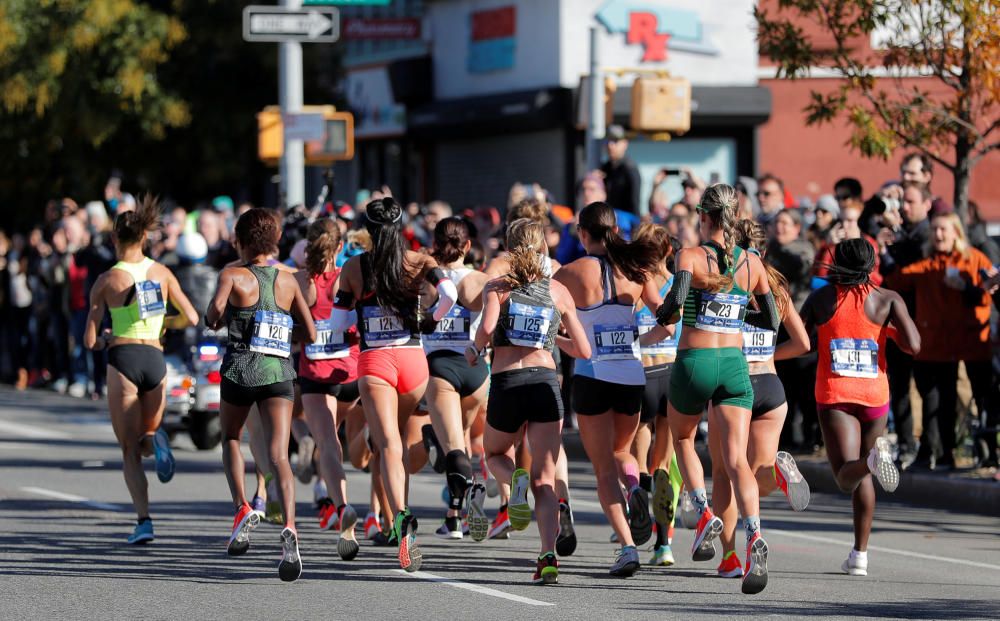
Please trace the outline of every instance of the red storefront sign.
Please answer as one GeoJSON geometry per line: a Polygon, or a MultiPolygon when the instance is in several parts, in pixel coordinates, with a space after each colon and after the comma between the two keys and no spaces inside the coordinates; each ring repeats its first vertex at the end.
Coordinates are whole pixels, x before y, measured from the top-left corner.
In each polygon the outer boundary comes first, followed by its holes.
{"type": "Polygon", "coordinates": [[[381,19],[373,18],[349,18],[343,20],[341,31],[341,38],[349,40],[372,39],[419,39],[421,35],[421,20],[413,18],[381,19]]]}

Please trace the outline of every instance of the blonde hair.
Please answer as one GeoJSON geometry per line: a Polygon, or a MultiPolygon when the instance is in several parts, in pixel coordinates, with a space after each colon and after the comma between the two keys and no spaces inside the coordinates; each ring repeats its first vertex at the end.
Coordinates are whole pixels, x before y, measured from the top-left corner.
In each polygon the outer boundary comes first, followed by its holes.
{"type": "Polygon", "coordinates": [[[544,230],[541,224],[526,218],[521,218],[510,223],[507,230],[507,244],[508,252],[509,272],[505,277],[512,286],[516,287],[540,280],[545,276],[541,260],[541,252],[545,249],[544,230]]]}
{"type": "MultiPolygon", "coordinates": [[[[956,235],[954,246],[954,251],[959,253],[964,258],[968,258],[970,247],[965,230],[958,215],[954,213],[944,213],[935,215],[930,220],[939,219],[945,219],[952,225],[956,235]]],[[[933,239],[931,235],[925,246],[925,256],[929,256],[933,254],[933,239]]]]}
{"type": "Polygon", "coordinates": [[[532,196],[519,201],[508,210],[506,220],[508,225],[514,221],[519,219],[526,218],[539,223],[544,226],[548,226],[550,223],[547,206],[532,196]]]}
{"type": "Polygon", "coordinates": [[[738,194],[734,187],[727,184],[719,183],[713,185],[706,189],[701,199],[700,209],[708,216],[712,223],[713,227],[722,230],[724,241],[724,257],[716,257],[719,269],[719,274],[711,273],[706,275],[706,290],[713,292],[726,291],[731,290],[734,284],[735,272],[727,274],[734,265],[735,259],[734,252],[737,242],[736,220],[738,205],[738,194]]]}

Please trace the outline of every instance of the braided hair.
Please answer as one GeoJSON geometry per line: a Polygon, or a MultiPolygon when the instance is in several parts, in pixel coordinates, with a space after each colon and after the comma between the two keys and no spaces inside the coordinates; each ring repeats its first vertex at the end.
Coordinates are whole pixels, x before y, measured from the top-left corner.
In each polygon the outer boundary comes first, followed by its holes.
{"type": "Polygon", "coordinates": [[[765,250],[767,238],[764,226],[754,220],[742,219],[736,223],[735,227],[738,246],[761,258],[765,271],[769,286],[774,295],[780,317],[784,318],[790,301],[787,279],[760,254],[765,250]]]}
{"type": "Polygon", "coordinates": [[[706,214],[710,220],[714,229],[722,230],[724,241],[723,255],[715,257],[718,264],[719,272],[706,275],[706,283],[705,290],[712,292],[727,291],[731,290],[734,284],[735,273],[729,270],[735,265],[735,249],[737,245],[737,213],[739,200],[737,190],[728,184],[718,183],[707,188],[703,194],[698,210],[706,214]]]}
{"type": "Polygon", "coordinates": [[[869,284],[870,280],[870,275],[874,268],[876,260],[875,251],[871,244],[864,238],[857,238],[844,240],[836,245],[834,252],[834,264],[825,266],[829,271],[827,278],[831,283],[848,287],[869,284]]]}

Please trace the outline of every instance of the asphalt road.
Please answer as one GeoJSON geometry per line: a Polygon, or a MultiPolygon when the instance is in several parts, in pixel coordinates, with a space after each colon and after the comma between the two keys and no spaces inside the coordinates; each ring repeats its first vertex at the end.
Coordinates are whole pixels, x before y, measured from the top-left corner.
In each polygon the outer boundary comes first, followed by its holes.
{"type": "MultiPolygon", "coordinates": [[[[393,551],[363,543],[357,560],[344,563],[336,553],[335,534],[319,531],[308,486],[300,485],[299,522],[305,573],[295,584],[280,583],[275,573],[280,553],[277,527],[264,524],[255,533],[249,555],[233,560],[224,554],[232,514],[219,451],[196,452],[184,438],[177,439],[178,474],[170,484],[160,485],[148,464],[156,541],[146,547],[130,547],[124,541],[135,520],[120,471],[120,456],[102,406],[42,392],[16,393],[0,388],[0,619],[175,619],[645,619],[742,617],[968,619],[1000,619],[1000,518],[885,503],[877,507],[868,578],[848,577],[838,570],[851,545],[849,499],[816,493],[807,512],[794,515],[780,496],[764,500],[762,528],[770,547],[770,586],[759,596],[742,596],[739,581],[715,578],[715,563],[693,564],[688,553],[693,532],[678,528],[674,548],[678,563],[670,568],[645,568],[631,580],[612,579],[606,574],[616,550],[598,504],[588,463],[572,463],[572,487],[581,543],[575,555],[561,560],[560,585],[545,587],[530,585],[537,542],[534,526],[506,541],[439,541],[431,535],[443,510],[440,476],[428,470],[414,477],[411,499],[421,522],[424,571],[411,576],[398,570],[393,551]]],[[[368,493],[367,474],[349,472],[350,495],[362,516],[368,493]]]]}

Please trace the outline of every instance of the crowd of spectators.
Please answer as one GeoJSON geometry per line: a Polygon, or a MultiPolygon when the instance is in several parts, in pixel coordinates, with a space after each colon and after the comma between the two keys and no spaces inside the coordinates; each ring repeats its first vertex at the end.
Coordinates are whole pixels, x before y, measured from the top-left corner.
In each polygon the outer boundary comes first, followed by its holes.
{"type": "MultiPolygon", "coordinates": [[[[959,413],[1000,411],[991,326],[1000,249],[988,235],[974,203],[964,223],[945,200],[934,195],[932,162],[917,153],[903,158],[898,179],[890,180],[867,196],[858,179],[839,178],[815,201],[793,199],[779,176],[741,177],[733,183],[739,192],[741,216],[764,223],[769,237],[765,258],[787,279],[795,308],[800,308],[812,291],[823,285],[836,243],[863,236],[877,251],[878,261],[872,284],[899,290],[918,326],[924,346],[914,360],[890,344],[888,354],[893,416],[901,466],[953,467],[959,413]],[[971,389],[971,404],[959,399],[960,365],[971,389]],[[916,417],[910,397],[912,380],[923,404],[916,417]],[[917,416],[923,421],[919,439],[913,435],[917,416]]],[[[104,383],[104,352],[86,352],[81,345],[90,285],[116,261],[109,234],[113,215],[135,207],[135,199],[110,182],[103,199],[80,206],[68,197],[48,203],[42,223],[26,232],[0,236],[0,379],[21,388],[46,386],[78,396],[100,397],[104,383]]],[[[579,180],[576,196],[562,202],[537,184],[514,182],[506,205],[456,209],[442,200],[406,205],[404,235],[414,250],[429,246],[436,222],[453,214],[467,217],[477,232],[473,252],[480,266],[501,248],[506,210],[527,204],[547,215],[547,242],[552,256],[565,264],[585,254],[575,234],[574,214],[581,206],[603,200],[615,208],[624,235],[644,220],[662,224],[682,248],[699,244],[696,207],[707,184],[688,169],[658,171],[643,215],[640,209],[640,174],[627,155],[628,142],[621,128],[610,127],[607,164],[579,180]],[[662,184],[672,173],[681,175],[682,196],[668,196],[662,184]]],[[[237,216],[250,207],[222,196],[190,210],[166,200],[160,233],[152,236],[148,254],[176,271],[193,302],[211,295],[216,271],[237,257],[230,241],[237,216]]],[[[813,393],[816,354],[777,364],[791,408],[781,442],[785,447],[809,450],[821,445],[813,393]]],[[[362,225],[365,200],[354,206],[336,202],[309,208],[298,206],[282,214],[284,235],[279,260],[303,264],[304,229],[312,219],[325,214],[336,219],[347,235],[346,257],[367,247],[362,225]]],[[[996,465],[996,433],[986,434],[992,453],[984,461],[996,465]]],[[[370,200],[391,192],[383,187],[366,193],[370,200]]]]}

